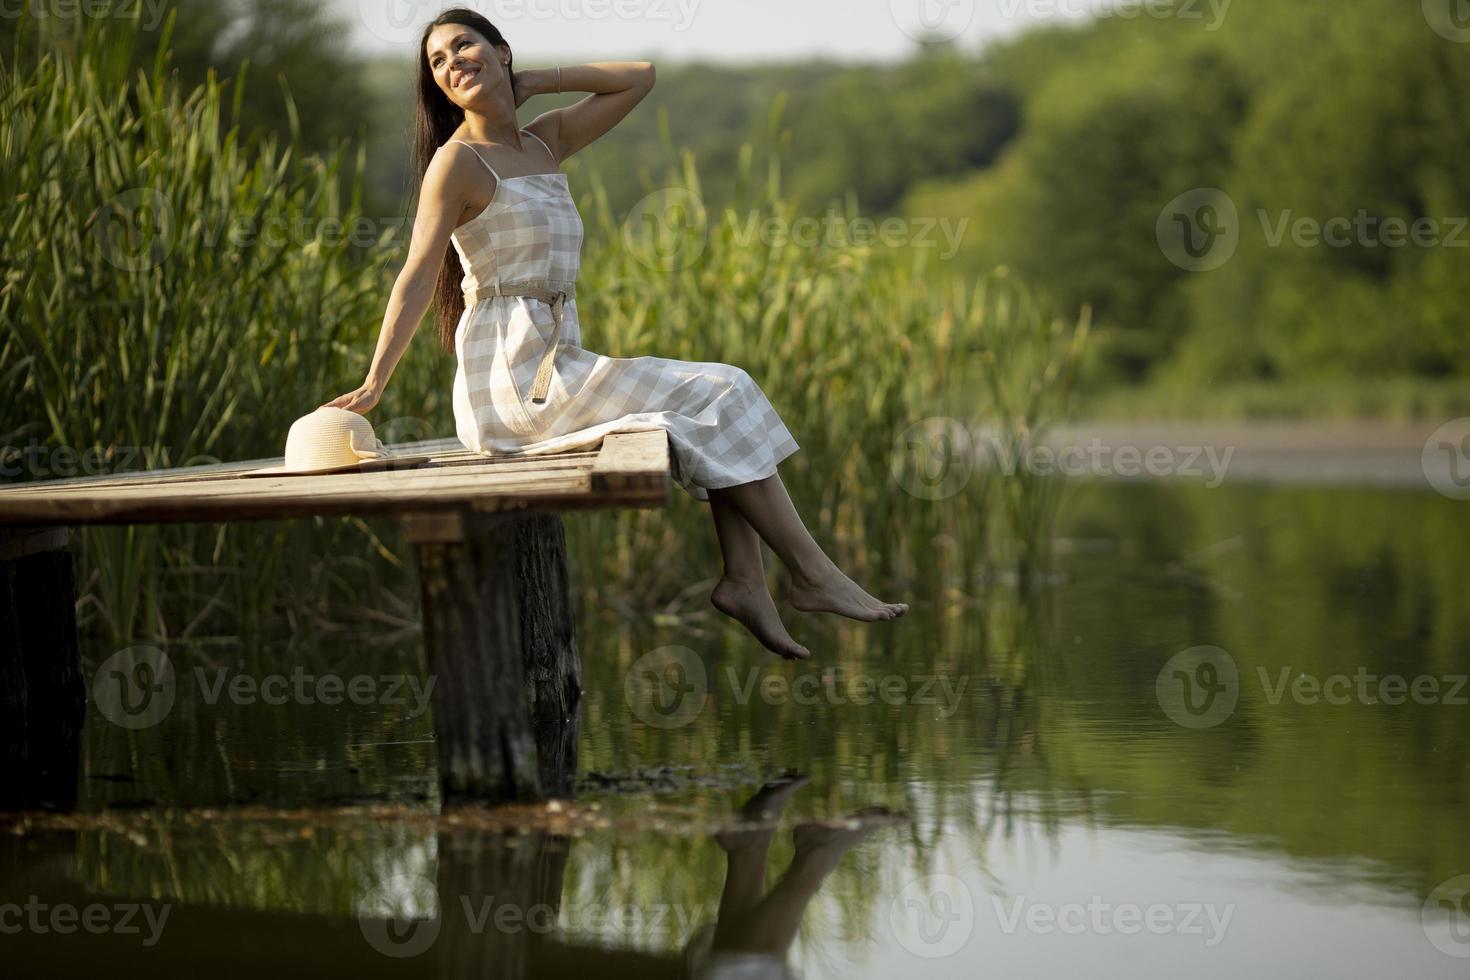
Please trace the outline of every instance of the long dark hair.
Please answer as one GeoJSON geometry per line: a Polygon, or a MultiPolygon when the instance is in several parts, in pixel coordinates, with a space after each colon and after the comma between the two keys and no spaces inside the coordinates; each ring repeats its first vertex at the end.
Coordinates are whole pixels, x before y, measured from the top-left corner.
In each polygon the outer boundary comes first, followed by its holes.
{"type": "MultiPolygon", "coordinates": [[[[510,46],[500,31],[480,13],[464,8],[452,8],[444,11],[424,28],[418,43],[418,85],[411,162],[413,177],[413,197],[419,198],[425,173],[432,157],[464,120],[464,111],[450,100],[436,84],[425,48],[429,35],[437,27],[447,24],[463,25],[477,31],[493,46],[510,46]]],[[[446,252],[434,289],[437,331],[443,350],[454,352],[454,332],[464,310],[462,287],[464,271],[457,252],[451,245],[446,252]]],[[[515,97],[513,54],[507,68],[515,97]]]]}

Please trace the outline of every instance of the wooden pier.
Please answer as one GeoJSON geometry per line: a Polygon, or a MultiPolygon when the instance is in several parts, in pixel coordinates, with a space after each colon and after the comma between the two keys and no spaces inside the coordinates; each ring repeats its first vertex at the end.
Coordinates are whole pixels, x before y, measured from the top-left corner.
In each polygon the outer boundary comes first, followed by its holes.
{"type": "Polygon", "coordinates": [[[74,806],[86,695],[76,636],[74,567],[68,542],[72,529],[87,525],[213,522],[366,514],[398,516],[415,550],[421,579],[424,632],[444,798],[500,802],[564,794],[574,774],[580,667],[573,626],[563,525],[557,511],[662,507],[669,501],[670,473],[667,434],[660,429],[608,434],[595,449],[551,455],[487,457],[467,451],[454,439],[390,446],[396,454],[429,456],[427,462],[411,468],[325,475],[242,476],[246,471],[281,462],[280,458],[22,484],[0,488],[0,754],[7,778],[0,787],[0,808],[74,806]]]}

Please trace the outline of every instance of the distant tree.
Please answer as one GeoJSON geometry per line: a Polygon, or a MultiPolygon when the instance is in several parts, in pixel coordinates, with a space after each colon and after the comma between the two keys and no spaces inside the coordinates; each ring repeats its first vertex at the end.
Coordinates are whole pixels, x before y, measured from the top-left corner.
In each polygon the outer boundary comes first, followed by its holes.
{"type": "MultiPolygon", "coordinates": [[[[211,69],[220,80],[246,75],[240,117],[242,132],[260,131],[288,135],[292,124],[285,93],[287,89],[302,131],[299,145],[306,151],[324,151],[335,139],[357,137],[370,112],[368,90],[363,81],[363,61],[349,49],[350,24],[328,11],[320,0],[170,0],[156,12],[135,0],[110,0],[109,15],[121,29],[134,31],[133,68],[150,68],[166,36],[170,65],[185,89],[199,85],[211,69]]],[[[53,48],[72,44],[75,14],[39,16],[35,14],[62,9],[44,0],[27,0],[27,13],[0,18],[0,56],[33,62],[53,48]]],[[[86,16],[103,16],[95,3],[63,5],[93,11],[86,16]]]]}

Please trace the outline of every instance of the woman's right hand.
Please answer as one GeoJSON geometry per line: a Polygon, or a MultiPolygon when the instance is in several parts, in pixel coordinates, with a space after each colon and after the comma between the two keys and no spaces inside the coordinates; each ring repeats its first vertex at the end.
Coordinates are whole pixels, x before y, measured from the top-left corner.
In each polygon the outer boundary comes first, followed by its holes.
{"type": "Polygon", "coordinates": [[[319,407],[328,407],[341,408],[361,414],[365,414],[378,404],[382,393],[381,386],[366,381],[362,386],[355,390],[332,400],[319,407]]]}

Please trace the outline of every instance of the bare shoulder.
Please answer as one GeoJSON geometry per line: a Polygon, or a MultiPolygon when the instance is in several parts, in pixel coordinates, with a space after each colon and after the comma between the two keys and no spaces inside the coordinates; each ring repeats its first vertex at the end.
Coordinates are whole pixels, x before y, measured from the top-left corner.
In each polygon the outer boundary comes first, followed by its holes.
{"type": "Polygon", "coordinates": [[[438,148],[430,159],[423,178],[423,194],[446,206],[455,205],[456,210],[473,205],[479,188],[483,183],[483,165],[474,159],[475,152],[470,146],[460,143],[446,142],[438,148]]]}

